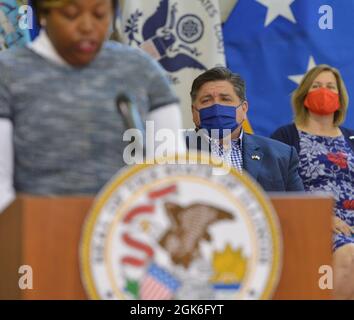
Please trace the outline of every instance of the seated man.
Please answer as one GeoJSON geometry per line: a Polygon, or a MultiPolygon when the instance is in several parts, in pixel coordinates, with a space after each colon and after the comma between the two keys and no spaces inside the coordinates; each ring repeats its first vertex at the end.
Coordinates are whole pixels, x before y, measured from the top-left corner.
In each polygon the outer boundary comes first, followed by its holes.
{"type": "Polygon", "coordinates": [[[241,172],[245,170],[267,191],[304,191],[303,185],[298,173],[298,157],[295,149],[284,144],[261,136],[247,134],[243,132],[242,125],[248,110],[248,104],[245,94],[245,82],[240,76],[223,67],[216,67],[203,73],[194,80],[191,92],[193,120],[196,126],[196,130],[187,134],[187,145],[190,149],[195,148],[208,152],[215,156],[220,157],[227,163],[241,172]]]}

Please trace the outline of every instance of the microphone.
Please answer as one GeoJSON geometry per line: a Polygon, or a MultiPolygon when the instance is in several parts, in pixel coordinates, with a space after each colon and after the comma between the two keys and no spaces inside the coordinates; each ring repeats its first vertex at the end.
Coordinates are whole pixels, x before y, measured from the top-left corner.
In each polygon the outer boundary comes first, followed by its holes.
{"type": "Polygon", "coordinates": [[[145,129],[143,121],[139,111],[136,105],[133,101],[128,95],[124,94],[117,95],[116,103],[117,111],[121,116],[124,122],[126,129],[136,129],[142,134],[134,137],[140,145],[142,154],[144,154],[145,144],[144,146],[145,134],[145,129]]]}
{"type": "Polygon", "coordinates": [[[139,130],[142,134],[144,137],[145,135],[145,131],[144,124],[139,111],[136,105],[136,104],[133,103],[131,98],[125,94],[119,94],[116,100],[116,104],[118,112],[122,117],[124,122],[127,129],[135,128],[139,130]]]}

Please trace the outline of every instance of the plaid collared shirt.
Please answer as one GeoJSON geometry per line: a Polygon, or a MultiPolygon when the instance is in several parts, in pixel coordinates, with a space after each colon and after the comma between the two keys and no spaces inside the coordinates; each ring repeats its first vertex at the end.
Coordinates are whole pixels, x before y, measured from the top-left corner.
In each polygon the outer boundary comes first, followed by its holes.
{"type": "Polygon", "coordinates": [[[223,159],[223,161],[229,165],[230,166],[236,168],[241,174],[243,170],[242,144],[243,130],[242,130],[240,135],[238,139],[234,140],[231,141],[231,147],[225,148],[224,147],[218,140],[212,139],[209,138],[211,145],[211,153],[216,156],[223,159]]]}

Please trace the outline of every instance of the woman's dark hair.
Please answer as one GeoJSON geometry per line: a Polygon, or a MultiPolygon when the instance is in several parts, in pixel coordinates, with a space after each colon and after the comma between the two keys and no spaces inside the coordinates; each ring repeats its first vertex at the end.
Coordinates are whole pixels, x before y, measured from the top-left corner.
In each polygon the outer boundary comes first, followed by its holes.
{"type": "MultiPolygon", "coordinates": [[[[56,8],[64,5],[73,1],[74,0],[32,0],[28,3],[32,6],[33,10],[38,26],[40,26],[40,22],[39,24],[41,14],[42,14],[47,11],[51,8],[56,8]]],[[[112,1],[113,13],[113,29],[115,32],[116,28],[116,24],[115,24],[117,16],[118,2],[117,0],[110,0],[112,1]]]]}

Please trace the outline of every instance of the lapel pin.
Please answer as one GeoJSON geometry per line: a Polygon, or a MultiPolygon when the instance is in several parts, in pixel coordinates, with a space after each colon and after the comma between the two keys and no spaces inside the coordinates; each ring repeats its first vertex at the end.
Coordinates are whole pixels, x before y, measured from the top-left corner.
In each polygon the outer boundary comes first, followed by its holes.
{"type": "Polygon", "coordinates": [[[259,161],[260,160],[260,156],[256,155],[252,155],[252,160],[256,160],[259,161]]]}

